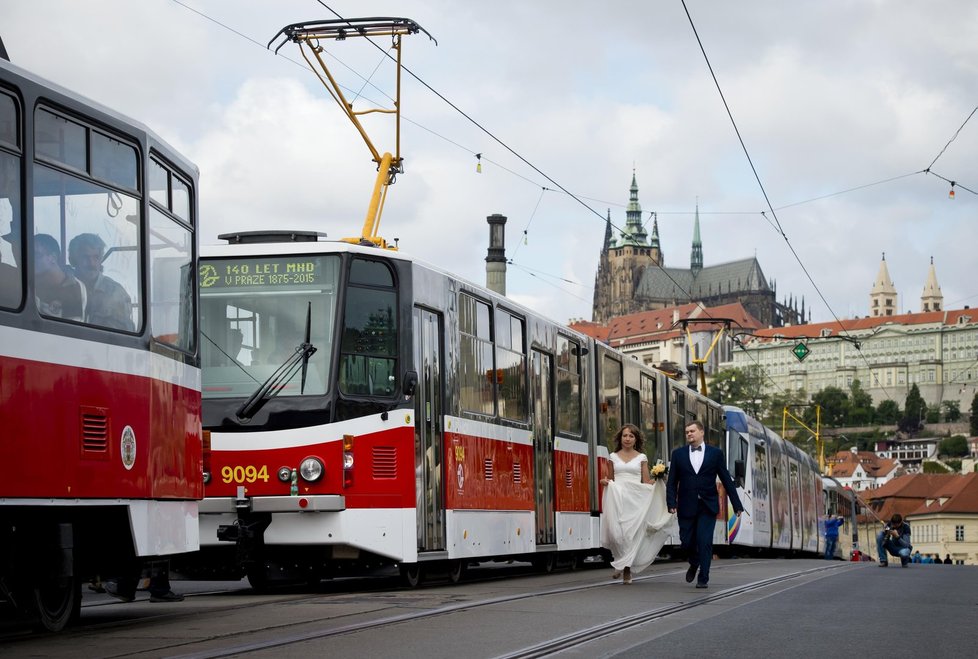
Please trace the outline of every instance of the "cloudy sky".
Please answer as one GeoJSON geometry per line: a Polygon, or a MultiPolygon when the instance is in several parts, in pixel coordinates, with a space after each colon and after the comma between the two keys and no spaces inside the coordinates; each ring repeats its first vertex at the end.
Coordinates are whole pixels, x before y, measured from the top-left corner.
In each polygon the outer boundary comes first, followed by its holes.
{"type": "MultiPolygon", "coordinates": [[[[707,266],[756,255],[781,297],[804,298],[816,321],[867,314],[868,294],[884,251],[904,311],[916,311],[932,255],[948,309],[978,305],[978,197],[961,186],[978,192],[978,113],[966,122],[978,103],[978,4],[964,0],[824,0],[817,2],[686,0],[693,27],[681,0],[537,0],[453,1],[287,0],[4,0],[0,5],[0,33],[13,62],[146,123],[200,166],[201,242],[215,243],[220,232],[270,227],[319,230],[334,238],[359,234],[376,172],[365,145],[302,61],[297,45],[287,44],[277,57],[263,46],[287,23],[334,18],[327,6],[343,16],[405,16],[432,33],[405,38],[404,62],[416,75],[472,119],[468,119],[409,75],[402,84],[404,173],[390,190],[380,234],[400,240],[401,249],[476,282],[484,283],[489,214],[507,215],[508,295],[559,320],[591,317],[593,282],[608,208],[615,226],[623,227],[632,171],[636,172],[645,221],[656,211],[667,266],[687,266],[697,201],[707,266]],[[698,43],[698,34],[774,213],[768,207],[698,43]],[[482,174],[476,173],[476,153],[482,153],[482,174]],[[955,201],[946,180],[958,181],[955,201]]],[[[332,70],[359,106],[390,105],[394,70],[377,49],[357,39],[324,44],[332,70]]],[[[374,114],[366,125],[380,149],[394,150],[389,120],[374,114]]]]}

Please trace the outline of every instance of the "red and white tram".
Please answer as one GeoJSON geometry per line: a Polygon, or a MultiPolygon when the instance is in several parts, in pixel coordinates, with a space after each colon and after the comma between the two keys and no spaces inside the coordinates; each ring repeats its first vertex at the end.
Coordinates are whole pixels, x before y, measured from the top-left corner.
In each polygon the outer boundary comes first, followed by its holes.
{"type": "Polygon", "coordinates": [[[29,613],[44,629],[60,630],[78,611],[82,581],[115,576],[146,561],[198,549],[197,500],[203,496],[200,418],[200,379],[196,321],[196,168],[144,126],[0,60],[0,416],[3,428],[0,438],[0,600],[19,614],[29,613]]]}
{"type": "Polygon", "coordinates": [[[201,553],[181,562],[182,572],[247,577],[258,587],[277,581],[314,581],[342,570],[397,563],[409,582],[416,582],[422,568],[446,571],[454,580],[472,560],[528,559],[549,570],[560,557],[572,560],[599,553],[600,495],[597,476],[612,437],[623,422],[634,422],[647,432],[649,457],[667,459],[670,449],[684,442],[683,426],[690,417],[704,420],[711,443],[722,445],[724,420],[720,406],[658,371],[494,293],[389,249],[318,240],[318,235],[298,232],[253,232],[223,236],[230,244],[203,248],[200,273],[206,499],[201,504],[201,553]]]}

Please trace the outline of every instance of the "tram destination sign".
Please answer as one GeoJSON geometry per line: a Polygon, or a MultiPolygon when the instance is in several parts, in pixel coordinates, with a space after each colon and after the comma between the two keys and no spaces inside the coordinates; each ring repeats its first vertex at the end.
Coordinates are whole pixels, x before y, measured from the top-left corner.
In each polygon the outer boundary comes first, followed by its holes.
{"type": "Polygon", "coordinates": [[[223,288],[249,288],[253,287],[274,288],[280,286],[314,285],[323,283],[323,259],[319,257],[270,257],[268,258],[213,259],[201,261],[199,271],[199,284],[202,291],[223,288]]]}

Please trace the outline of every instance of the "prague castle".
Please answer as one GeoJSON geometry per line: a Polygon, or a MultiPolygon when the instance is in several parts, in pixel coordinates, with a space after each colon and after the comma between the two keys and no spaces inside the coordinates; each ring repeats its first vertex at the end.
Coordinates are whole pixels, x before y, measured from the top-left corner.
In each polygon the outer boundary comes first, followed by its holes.
{"type": "Polygon", "coordinates": [[[689,268],[665,267],[665,254],[659,240],[657,217],[653,222],[651,237],[643,226],[636,179],[633,172],[625,228],[614,238],[609,211],[595,282],[592,319],[595,323],[606,324],[613,318],[638,312],[673,307],[698,301],[711,308],[738,302],[765,326],[778,327],[803,323],[805,315],[803,299],[800,310],[791,302],[777,303],[775,283],[766,280],[757,258],[748,258],[704,267],[698,205],[695,214],[692,247],[689,268]]]}

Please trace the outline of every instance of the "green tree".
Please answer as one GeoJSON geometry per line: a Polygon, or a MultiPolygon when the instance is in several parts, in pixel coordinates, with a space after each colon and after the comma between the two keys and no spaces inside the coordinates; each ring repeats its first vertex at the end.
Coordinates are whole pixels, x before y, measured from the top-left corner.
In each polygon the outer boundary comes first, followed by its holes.
{"type": "MultiPolygon", "coordinates": [[[[828,386],[812,396],[812,403],[821,406],[821,422],[823,426],[832,427],[841,427],[845,425],[849,414],[850,402],[848,394],[836,386],[828,386]]],[[[814,427],[815,419],[815,408],[810,408],[805,411],[805,420],[808,425],[814,427]]]]}
{"type": "Polygon", "coordinates": [[[947,422],[955,422],[961,419],[960,402],[955,400],[947,400],[942,403],[942,407],[944,411],[944,420],[947,422]]]}
{"type": "Polygon", "coordinates": [[[858,379],[854,379],[850,387],[849,396],[848,423],[851,426],[862,426],[867,425],[873,422],[874,414],[872,396],[861,387],[861,383],[858,379]]]}
{"type": "Polygon", "coordinates": [[[875,413],[876,422],[885,425],[898,423],[901,417],[901,412],[898,403],[891,399],[887,399],[880,402],[875,413]]]}
{"type": "Polygon", "coordinates": [[[971,403],[970,424],[970,434],[974,436],[978,435],[978,393],[977,391],[971,403]]]}
{"type": "Polygon", "coordinates": [[[908,433],[915,433],[923,428],[923,422],[926,417],[927,406],[920,394],[918,386],[914,383],[907,395],[904,408],[904,414],[898,424],[901,431],[908,433]]]}
{"type": "Polygon", "coordinates": [[[962,435],[955,435],[945,439],[940,443],[938,451],[940,455],[952,457],[963,457],[969,455],[969,450],[966,437],[962,435]]]}
{"type": "Polygon", "coordinates": [[[782,425],[784,408],[789,407],[793,415],[800,416],[804,413],[801,406],[808,403],[808,396],[804,389],[799,390],[790,390],[786,391],[782,390],[769,396],[767,402],[767,408],[763,420],[769,427],[780,429],[782,425]]]}
{"type": "Polygon", "coordinates": [[[941,416],[939,408],[935,407],[933,408],[927,408],[925,415],[926,423],[931,424],[935,424],[940,422],[941,416]]]}
{"type": "Polygon", "coordinates": [[[739,406],[758,418],[765,405],[767,397],[764,391],[766,377],[762,367],[753,364],[743,368],[733,368],[721,370],[714,375],[709,387],[709,397],[724,404],[739,406]]]}

